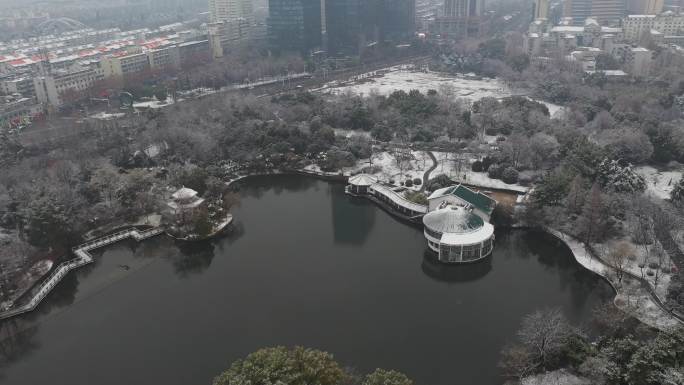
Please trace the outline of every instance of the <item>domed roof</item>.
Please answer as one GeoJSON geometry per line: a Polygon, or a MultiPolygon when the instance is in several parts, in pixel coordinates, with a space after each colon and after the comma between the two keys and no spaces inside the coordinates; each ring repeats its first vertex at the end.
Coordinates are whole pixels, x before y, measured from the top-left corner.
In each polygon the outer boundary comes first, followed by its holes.
{"type": "Polygon", "coordinates": [[[425,226],[434,231],[442,233],[466,233],[474,231],[483,227],[484,223],[482,218],[474,214],[468,209],[462,206],[450,205],[443,208],[430,212],[423,217],[423,222],[425,226]]]}
{"type": "Polygon", "coordinates": [[[186,187],[182,187],[182,188],[178,190],[174,193],[172,194],[172,198],[178,200],[183,200],[190,199],[194,197],[198,194],[197,191],[194,190],[186,187]]]}
{"type": "Polygon", "coordinates": [[[348,182],[353,185],[360,186],[369,186],[373,184],[377,183],[377,179],[375,176],[367,174],[358,174],[349,178],[348,182]]]}

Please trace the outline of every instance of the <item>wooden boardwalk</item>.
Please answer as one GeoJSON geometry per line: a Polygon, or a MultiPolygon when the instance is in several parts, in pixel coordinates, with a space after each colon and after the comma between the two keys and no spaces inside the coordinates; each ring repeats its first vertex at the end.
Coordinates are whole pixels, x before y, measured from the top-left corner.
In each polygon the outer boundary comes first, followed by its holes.
{"type": "Polygon", "coordinates": [[[40,285],[31,299],[24,305],[17,307],[12,307],[8,310],[0,312],[0,320],[8,318],[34,310],[68,272],[79,267],[92,263],[94,259],[90,253],[92,250],[112,244],[127,238],[132,238],[138,241],[144,240],[160,234],[165,231],[161,228],[154,228],[149,230],[141,231],[133,228],[102,237],[82,244],[72,249],[75,256],[73,259],[63,262],[55,268],[51,273],[40,285]]]}

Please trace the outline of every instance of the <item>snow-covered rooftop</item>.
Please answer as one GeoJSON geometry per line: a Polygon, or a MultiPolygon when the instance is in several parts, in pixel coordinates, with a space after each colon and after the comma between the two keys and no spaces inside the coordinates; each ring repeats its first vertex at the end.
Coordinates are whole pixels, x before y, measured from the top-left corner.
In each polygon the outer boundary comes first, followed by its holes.
{"type": "Polygon", "coordinates": [[[376,177],[372,175],[366,174],[359,174],[351,177],[350,177],[348,182],[353,185],[360,186],[370,186],[374,184],[378,181],[376,177]]]}

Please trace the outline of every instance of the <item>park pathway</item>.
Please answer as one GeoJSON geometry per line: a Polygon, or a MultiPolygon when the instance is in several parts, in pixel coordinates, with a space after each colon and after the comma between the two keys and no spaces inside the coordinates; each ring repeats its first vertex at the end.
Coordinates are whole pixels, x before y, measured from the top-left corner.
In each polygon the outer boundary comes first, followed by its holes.
{"type": "Polygon", "coordinates": [[[63,262],[55,268],[52,272],[40,285],[37,290],[33,290],[34,294],[26,304],[16,307],[12,307],[8,310],[0,312],[0,320],[8,318],[34,310],[38,305],[52,290],[69,271],[91,263],[95,260],[90,253],[92,250],[112,244],[127,238],[132,238],[137,241],[141,241],[160,234],[165,231],[161,228],[154,228],[140,232],[136,227],[126,230],[95,239],[80,245],[72,249],[76,257],[68,261],[63,262]]]}
{"type": "Polygon", "coordinates": [[[420,190],[421,192],[425,191],[427,182],[429,181],[431,172],[438,166],[438,162],[435,156],[432,152],[433,151],[425,151],[430,157],[433,161],[433,165],[427,170],[425,172],[423,176],[423,178],[422,185],[420,190]]]}

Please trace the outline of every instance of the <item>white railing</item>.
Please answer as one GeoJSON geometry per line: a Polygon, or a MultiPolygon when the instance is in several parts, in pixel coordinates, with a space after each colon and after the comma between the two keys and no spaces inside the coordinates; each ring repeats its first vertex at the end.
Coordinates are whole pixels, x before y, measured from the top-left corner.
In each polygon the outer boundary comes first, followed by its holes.
{"type": "Polygon", "coordinates": [[[0,313],[0,319],[4,319],[34,310],[37,306],[51,291],[69,271],[93,262],[94,259],[89,251],[117,242],[123,239],[131,237],[137,241],[141,241],[160,234],[164,231],[162,228],[155,228],[144,231],[140,231],[134,228],[105,236],[82,244],[72,249],[77,258],[63,262],[56,267],[48,277],[41,283],[33,297],[25,304],[19,307],[0,313]]]}

